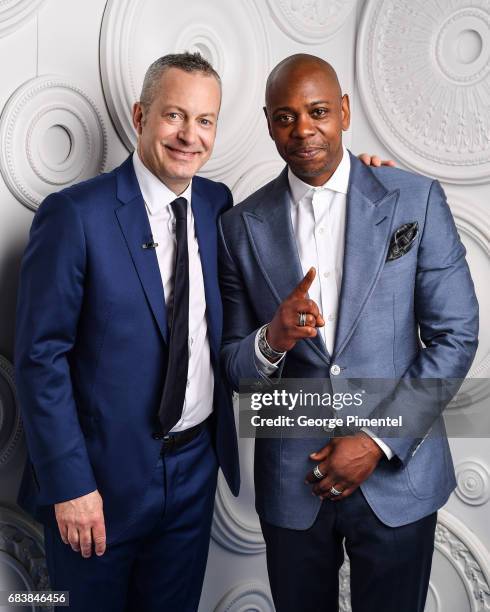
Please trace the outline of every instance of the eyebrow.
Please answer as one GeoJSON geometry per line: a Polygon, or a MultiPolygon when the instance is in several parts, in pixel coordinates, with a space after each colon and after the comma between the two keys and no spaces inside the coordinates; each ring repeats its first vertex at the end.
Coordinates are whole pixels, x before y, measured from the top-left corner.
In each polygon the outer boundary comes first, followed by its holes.
{"type": "MultiPolygon", "coordinates": [[[[170,109],[179,111],[185,114],[187,114],[187,110],[177,105],[169,104],[165,106],[164,106],[162,110],[162,112],[168,112],[170,109]]],[[[216,118],[217,114],[213,112],[204,112],[197,116],[202,117],[212,117],[216,118]]]]}
{"type": "MultiPolygon", "coordinates": [[[[314,101],[308,104],[309,108],[320,104],[331,105],[333,101],[325,100],[317,100],[319,101],[314,101]]],[[[293,111],[292,107],[285,106],[284,107],[280,107],[276,109],[274,109],[273,114],[283,111],[293,111]]]]}

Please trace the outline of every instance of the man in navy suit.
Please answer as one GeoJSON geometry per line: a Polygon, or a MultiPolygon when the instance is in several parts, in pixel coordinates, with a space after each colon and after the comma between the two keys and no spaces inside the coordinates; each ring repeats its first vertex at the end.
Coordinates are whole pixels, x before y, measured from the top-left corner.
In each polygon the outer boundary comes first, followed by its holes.
{"type": "MultiPolygon", "coordinates": [[[[272,72],[267,82],[265,111],[270,134],[287,165],[282,174],[220,218],[220,263],[224,317],[222,359],[229,382],[238,390],[240,379],[314,378],[327,380],[333,392],[343,392],[348,379],[388,379],[401,385],[411,379],[463,379],[467,373],[477,349],[478,307],[463,247],[439,182],[399,170],[365,167],[342,145],[342,133],[350,123],[349,98],[342,94],[334,69],[321,58],[300,54],[284,59],[272,72]]],[[[277,612],[332,612],[338,610],[338,571],[343,561],[343,544],[350,558],[352,612],[423,612],[429,581],[437,513],[455,487],[455,476],[439,404],[419,392],[405,404],[406,419],[426,428],[417,435],[390,436],[386,428],[360,430],[343,437],[332,437],[332,429],[324,431],[324,441],[285,436],[255,439],[255,477],[256,503],[267,548],[267,566],[277,612]]],[[[377,419],[400,416],[400,406],[383,400],[376,408],[377,419]]]]}
{"type": "Polygon", "coordinates": [[[217,217],[233,204],[227,186],[194,176],[212,153],[221,98],[220,77],[198,53],[163,56],[148,68],[139,102],[134,105],[133,118],[138,137],[137,151],[114,171],[49,196],[36,212],[22,266],[18,304],[15,355],[17,385],[30,459],[22,484],[19,503],[44,523],[47,560],[52,589],[70,591],[70,610],[94,610],[195,611],[198,606],[208,549],[218,464],[234,494],[238,494],[239,480],[236,437],[230,396],[222,381],[218,364],[222,319],[217,270],[217,217]]]}

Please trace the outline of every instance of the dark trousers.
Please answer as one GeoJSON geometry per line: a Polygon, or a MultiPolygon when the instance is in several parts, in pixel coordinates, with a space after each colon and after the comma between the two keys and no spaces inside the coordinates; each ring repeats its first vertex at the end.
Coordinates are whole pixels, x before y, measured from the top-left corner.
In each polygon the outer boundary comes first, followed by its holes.
{"type": "Polygon", "coordinates": [[[291,530],[274,526],[262,521],[262,528],[267,547],[267,566],[276,612],[337,612],[339,592],[338,572],[343,562],[343,543],[350,560],[351,600],[352,612],[423,612],[428,588],[432,560],[437,513],[432,514],[416,522],[399,527],[388,527],[377,518],[366,501],[360,488],[350,496],[336,503],[324,500],[314,525],[306,531],[291,530]]]}
{"type": "MultiPolygon", "coordinates": [[[[57,529],[45,527],[46,554],[51,586],[54,590],[68,590],[70,594],[70,612],[195,612],[198,608],[208,551],[217,475],[217,461],[206,426],[196,438],[180,448],[161,457],[154,469],[153,479],[142,500],[138,517],[119,541],[109,546],[103,556],[98,557],[93,553],[87,560],[63,543],[57,529]]],[[[124,478],[124,472],[114,477],[124,478]]]]}

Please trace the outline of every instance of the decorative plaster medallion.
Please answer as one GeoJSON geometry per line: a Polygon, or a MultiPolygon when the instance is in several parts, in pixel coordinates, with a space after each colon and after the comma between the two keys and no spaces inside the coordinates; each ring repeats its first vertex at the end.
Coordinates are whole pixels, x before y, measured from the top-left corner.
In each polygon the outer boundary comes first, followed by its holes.
{"type": "Polygon", "coordinates": [[[275,610],[269,589],[264,584],[257,582],[251,582],[235,586],[229,591],[223,597],[215,608],[214,612],[273,612],[275,610]]]}
{"type": "Polygon", "coordinates": [[[45,75],[26,82],[9,99],[0,118],[0,169],[7,185],[15,197],[34,211],[48,194],[79,181],[93,177],[104,169],[107,151],[107,137],[102,118],[93,101],[78,87],[57,75],[45,75]]]}
{"type": "Polygon", "coordinates": [[[417,170],[453,183],[475,183],[488,181],[490,177],[490,92],[488,85],[490,74],[490,5],[488,0],[453,0],[449,2],[428,1],[415,3],[411,0],[368,0],[362,17],[357,48],[357,70],[361,96],[369,117],[380,138],[407,165],[417,170]]]}
{"type": "Polygon", "coordinates": [[[273,17],[281,29],[289,36],[302,43],[312,45],[324,42],[338,30],[345,22],[356,3],[355,0],[267,0],[273,17]]]}
{"type": "Polygon", "coordinates": [[[0,0],[0,39],[19,28],[27,21],[31,18],[45,0],[0,0]]]}
{"type": "Polygon", "coordinates": [[[206,176],[221,176],[251,150],[262,128],[260,121],[262,110],[265,81],[269,65],[268,38],[257,0],[234,2],[232,10],[224,11],[219,0],[188,0],[175,11],[168,0],[108,0],[104,16],[100,44],[102,82],[106,99],[115,127],[128,150],[134,150],[136,138],[132,123],[131,111],[133,103],[138,100],[146,69],[157,58],[167,53],[187,50],[200,52],[219,72],[223,85],[223,98],[214,153],[200,173],[206,176]]]}
{"type": "Polygon", "coordinates": [[[490,609],[490,556],[483,544],[462,522],[445,510],[439,510],[435,538],[435,552],[431,577],[431,582],[437,589],[441,610],[467,610],[473,612],[485,612],[490,609]]]}
{"type": "Polygon", "coordinates": [[[7,464],[19,442],[23,431],[20,413],[17,403],[14,381],[14,369],[10,362],[0,355],[0,467],[7,464]]]}
{"type": "MultiPolygon", "coordinates": [[[[8,508],[0,507],[0,591],[34,591],[49,590],[49,580],[45,561],[43,540],[40,528],[27,520],[24,516],[8,508]]],[[[42,606],[43,611],[54,612],[54,608],[50,606],[42,606]]],[[[38,610],[37,606],[33,605],[24,607],[23,609],[30,609],[34,612],[38,610]]]]}
{"type": "Polygon", "coordinates": [[[459,463],[456,467],[457,487],[455,491],[456,495],[464,502],[470,505],[482,505],[486,503],[490,497],[490,474],[487,465],[482,461],[478,459],[468,459],[459,463]]]}

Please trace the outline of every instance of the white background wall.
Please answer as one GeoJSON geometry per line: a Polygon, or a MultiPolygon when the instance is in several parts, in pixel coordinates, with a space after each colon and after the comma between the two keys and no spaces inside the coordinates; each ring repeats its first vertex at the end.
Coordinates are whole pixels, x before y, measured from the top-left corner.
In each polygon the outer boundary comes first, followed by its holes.
{"type": "MultiPolygon", "coordinates": [[[[490,0],[188,0],[178,3],[162,0],[3,0],[0,4],[0,422],[0,588],[41,588],[47,584],[39,529],[16,510],[15,501],[25,454],[14,393],[11,368],[18,269],[35,208],[47,193],[114,167],[123,161],[135,140],[129,121],[131,104],[138,96],[145,68],[153,59],[167,52],[196,48],[212,61],[224,79],[224,98],[215,153],[203,171],[204,176],[227,182],[238,201],[278,173],[282,165],[269,138],[261,109],[265,79],[270,69],[282,58],[298,51],[326,57],[337,68],[344,91],[350,94],[354,122],[344,141],[356,153],[367,151],[396,159],[397,165],[439,178],[446,190],[462,238],[475,281],[482,313],[480,346],[470,377],[487,378],[490,370],[489,291],[490,181],[490,0]]],[[[489,447],[487,438],[451,439],[459,486],[439,516],[434,563],[427,612],[490,611],[489,447]]],[[[263,543],[253,505],[252,476],[252,448],[248,440],[240,440],[244,486],[239,500],[234,500],[220,482],[206,579],[201,611],[273,610],[267,584],[263,543]]],[[[348,610],[348,569],[343,569],[342,611],[348,610]]],[[[488,396],[479,392],[480,406],[490,408],[488,396]]]]}

